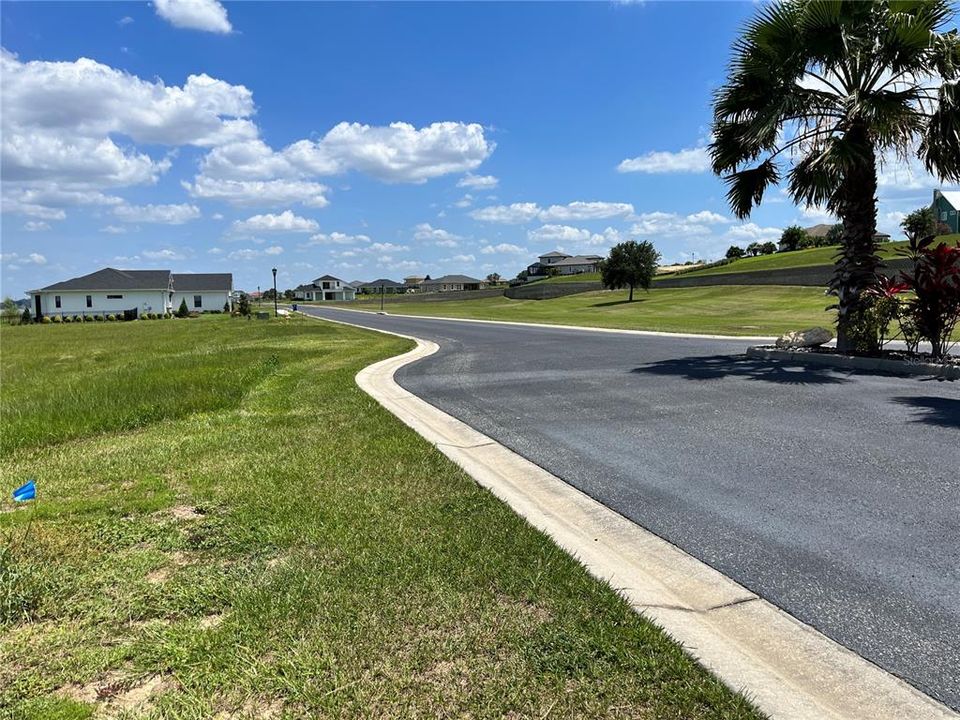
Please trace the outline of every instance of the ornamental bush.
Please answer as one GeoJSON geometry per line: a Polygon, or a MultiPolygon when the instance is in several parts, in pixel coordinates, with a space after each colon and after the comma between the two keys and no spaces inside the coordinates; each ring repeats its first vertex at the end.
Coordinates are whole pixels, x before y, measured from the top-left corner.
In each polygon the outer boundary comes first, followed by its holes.
{"type": "Polygon", "coordinates": [[[51,316],[43,316],[41,320],[42,325],[43,324],[50,324],[52,321],[50,317],[51,316]]]}
{"type": "Polygon", "coordinates": [[[52,317],[52,322],[58,324],[62,323],[62,317],[58,315],[56,315],[52,317]]]}
{"type": "Polygon", "coordinates": [[[113,322],[117,320],[117,316],[114,314],[109,314],[105,317],[107,321],[113,322]]]}

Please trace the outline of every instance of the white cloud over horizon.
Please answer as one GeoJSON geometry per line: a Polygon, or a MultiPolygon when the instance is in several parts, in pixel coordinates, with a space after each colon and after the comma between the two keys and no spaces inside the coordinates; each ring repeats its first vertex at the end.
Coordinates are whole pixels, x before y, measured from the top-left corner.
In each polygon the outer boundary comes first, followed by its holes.
{"type": "MultiPolygon", "coordinates": [[[[232,26],[228,18],[226,10],[221,3],[216,0],[152,0],[157,15],[179,28],[190,29],[223,34],[229,34],[232,30],[232,26]]],[[[123,18],[120,22],[124,24],[126,20],[133,21],[129,18],[123,18]]]]}

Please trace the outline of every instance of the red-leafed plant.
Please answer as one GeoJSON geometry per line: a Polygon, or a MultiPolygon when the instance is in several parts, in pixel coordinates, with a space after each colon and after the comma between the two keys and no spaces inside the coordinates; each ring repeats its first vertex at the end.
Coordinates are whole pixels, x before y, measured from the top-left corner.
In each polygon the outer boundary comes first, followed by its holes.
{"type": "Polygon", "coordinates": [[[944,359],[952,346],[951,337],[960,320],[960,241],[954,247],[942,242],[932,247],[935,236],[931,235],[921,239],[911,238],[905,254],[913,263],[913,271],[902,273],[902,279],[909,284],[916,296],[907,301],[906,315],[919,337],[931,343],[933,357],[938,360],[944,359]]]}

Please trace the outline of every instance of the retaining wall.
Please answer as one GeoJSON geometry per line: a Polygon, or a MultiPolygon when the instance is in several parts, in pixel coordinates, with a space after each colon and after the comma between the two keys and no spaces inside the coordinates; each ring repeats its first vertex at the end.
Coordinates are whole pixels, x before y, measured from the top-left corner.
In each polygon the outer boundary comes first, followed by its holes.
{"type": "Polygon", "coordinates": [[[551,299],[563,296],[604,289],[600,281],[589,281],[587,282],[573,282],[535,283],[508,288],[503,294],[507,297],[513,299],[551,299]]]}
{"type": "MultiPolygon", "coordinates": [[[[826,287],[834,271],[833,265],[814,266],[754,271],[750,272],[711,274],[713,275],[664,277],[654,280],[653,287],[660,288],[669,288],[728,285],[784,285],[826,287]]],[[[899,271],[911,269],[910,261],[906,259],[893,259],[885,262],[884,273],[893,274],[899,271]]]]}

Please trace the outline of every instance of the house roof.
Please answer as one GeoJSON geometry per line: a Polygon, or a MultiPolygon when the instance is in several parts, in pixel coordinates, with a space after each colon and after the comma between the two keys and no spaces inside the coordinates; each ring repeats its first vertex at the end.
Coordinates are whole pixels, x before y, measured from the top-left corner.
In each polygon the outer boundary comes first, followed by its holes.
{"type": "Polygon", "coordinates": [[[343,280],[334,276],[328,274],[318,278],[313,281],[315,283],[322,281],[337,281],[343,284],[346,284],[343,280]]]}
{"type": "Polygon", "coordinates": [[[232,274],[228,273],[173,273],[173,290],[182,292],[199,291],[230,291],[232,287],[232,274]]]}
{"type": "Polygon", "coordinates": [[[582,265],[585,264],[593,264],[602,260],[602,257],[594,255],[588,256],[569,256],[550,265],[549,267],[582,265]]]}
{"type": "Polygon", "coordinates": [[[376,279],[358,286],[363,288],[376,287],[378,288],[382,286],[395,288],[403,287],[403,284],[389,279],[376,279]]]}
{"type": "Polygon", "coordinates": [[[804,228],[804,232],[811,237],[826,237],[834,225],[821,223],[810,227],[804,228]]]}
{"type": "Polygon", "coordinates": [[[473,284],[480,283],[480,280],[464,275],[452,274],[429,280],[424,282],[424,284],[454,284],[458,283],[465,284],[473,284]]]}
{"type": "Polygon", "coordinates": [[[558,251],[552,251],[538,256],[539,258],[552,257],[557,257],[566,258],[570,256],[566,253],[562,253],[558,251]]]}
{"type": "Polygon", "coordinates": [[[960,191],[939,191],[941,196],[955,209],[960,210],[960,191]]]}
{"type": "Polygon", "coordinates": [[[170,270],[120,270],[112,268],[105,268],[95,272],[60,282],[41,288],[37,292],[53,291],[118,290],[164,290],[169,287],[171,274],[170,270]]]}

